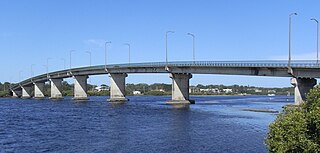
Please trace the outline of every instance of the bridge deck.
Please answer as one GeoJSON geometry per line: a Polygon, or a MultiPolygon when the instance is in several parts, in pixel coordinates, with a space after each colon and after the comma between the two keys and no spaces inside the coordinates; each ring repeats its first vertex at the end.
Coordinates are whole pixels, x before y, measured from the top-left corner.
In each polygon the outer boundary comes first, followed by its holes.
{"type": "MultiPolygon", "coordinates": [[[[132,63],[130,64],[117,64],[107,65],[107,72],[105,69],[105,65],[92,66],[88,67],[84,67],[62,70],[36,76],[25,80],[18,83],[18,85],[12,87],[13,90],[18,88],[21,86],[29,85],[35,82],[42,82],[46,81],[50,78],[66,78],[71,77],[75,75],[95,75],[113,73],[181,73],[204,74],[215,74],[238,75],[270,76],[291,77],[292,75],[288,73],[288,61],[270,60],[268,61],[192,61],[170,62],[166,64],[165,62],[132,63]],[[166,66],[170,69],[165,69],[166,66]]],[[[294,76],[299,77],[316,78],[320,77],[320,73],[318,72],[320,65],[315,62],[317,61],[292,61],[291,64],[292,71],[294,76]]]]}

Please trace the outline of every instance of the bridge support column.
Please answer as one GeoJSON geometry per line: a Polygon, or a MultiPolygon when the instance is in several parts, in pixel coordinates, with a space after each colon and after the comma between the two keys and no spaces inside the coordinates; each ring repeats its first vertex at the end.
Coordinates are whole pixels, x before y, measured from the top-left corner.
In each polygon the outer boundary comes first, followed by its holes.
{"type": "Polygon", "coordinates": [[[64,79],[50,79],[51,85],[51,94],[50,99],[63,99],[62,92],[62,80],[64,79]]]}
{"type": "Polygon", "coordinates": [[[317,82],[316,79],[312,78],[291,78],[291,83],[294,87],[294,89],[295,105],[299,105],[306,101],[306,95],[309,91],[311,89],[315,86],[317,82]]]}
{"type": "Polygon", "coordinates": [[[41,99],[45,98],[44,91],[45,82],[34,82],[34,98],[37,99],[41,99]]]}
{"type": "Polygon", "coordinates": [[[88,100],[87,89],[87,80],[88,76],[86,75],[82,76],[74,76],[74,98],[72,99],[77,100],[88,100]]]}
{"type": "Polygon", "coordinates": [[[22,97],[20,98],[31,98],[32,97],[31,93],[32,95],[32,87],[30,86],[21,86],[22,90],[22,97]]]}
{"type": "Polygon", "coordinates": [[[11,90],[13,95],[12,96],[12,97],[17,98],[21,97],[22,95],[22,89],[20,90],[11,90]]]}
{"type": "Polygon", "coordinates": [[[170,78],[172,78],[172,100],[167,101],[167,104],[194,104],[195,102],[194,100],[190,100],[189,97],[189,79],[192,78],[192,74],[176,74],[172,73],[171,75],[170,73],[170,78]]]}
{"type": "Polygon", "coordinates": [[[107,100],[110,102],[127,102],[128,100],[125,96],[125,79],[127,76],[127,74],[125,73],[112,73],[109,75],[110,79],[110,99],[107,100]]]}

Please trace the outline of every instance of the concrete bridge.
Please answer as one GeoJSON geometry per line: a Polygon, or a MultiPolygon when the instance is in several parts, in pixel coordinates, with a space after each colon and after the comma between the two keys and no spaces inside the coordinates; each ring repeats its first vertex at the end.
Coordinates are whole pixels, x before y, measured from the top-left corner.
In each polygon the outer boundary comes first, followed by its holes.
{"type": "Polygon", "coordinates": [[[88,100],[87,89],[87,80],[90,75],[94,75],[109,74],[110,80],[110,102],[124,102],[128,100],[125,96],[125,79],[129,74],[136,73],[168,73],[172,81],[172,99],[166,103],[175,104],[191,104],[195,102],[189,99],[189,79],[191,79],[193,74],[212,74],[235,75],[266,76],[291,77],[291,82],[295,89],[295,103],[299,104],[306,100],[306,94],[316,83],[316,78],[320,78],[320,65],[316,65],[316,61],[292,61],[289,67],[287,61],[281,61],[271,60],[269,61],[205,61],[171,62],[167,63],[163,62],[137,63],[125,64],[103,65],[68,69],[44,74],[30,78],[20,82],[11,88],[14,97],[29,98],[44,98],[44,88],[45,82],[50,81],[51,87],[51,92],[50,99],[63,99],[62,90],[62,82],[64,78],[74,78],[74,100],[88,100]],[[32,95],[32,89],[34,89],[34,95],[32,95]]]}

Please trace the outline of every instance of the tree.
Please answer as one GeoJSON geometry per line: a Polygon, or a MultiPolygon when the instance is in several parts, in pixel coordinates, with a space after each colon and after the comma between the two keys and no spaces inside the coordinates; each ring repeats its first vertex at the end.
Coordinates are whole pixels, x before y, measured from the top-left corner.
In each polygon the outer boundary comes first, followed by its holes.
{"type": "Polygon", "coordinates": [[[309,91],[309,93],[307,96],[307,102],[306,102],[300,106],[292,107],[286,107],[282,113],[278,115],[277,119],[269,127],[269,131],[266,142],[268,146],[269,152],[320,152],[320,85],[309,91]]]}

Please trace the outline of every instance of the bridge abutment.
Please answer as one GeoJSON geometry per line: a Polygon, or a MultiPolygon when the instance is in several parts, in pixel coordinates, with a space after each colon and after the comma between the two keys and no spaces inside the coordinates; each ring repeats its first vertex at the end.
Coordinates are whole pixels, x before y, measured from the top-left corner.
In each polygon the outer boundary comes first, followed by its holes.
{"type": "Polygon", "coordinates": [[[128,100],[125,96],[125,79],[128,75],[125,73],[110,73],[109,78],[110,76],[110,99],[107,100],[110,102],[127,102],[128,100]]]}
{"type": "Polygon", "coordinates": [[[31,98],[32,96],[32,87],[30,86],[21,86],[22,90],[22,94],[21,98],[31,98]]]}
{"type": "Polygon", "coordinates": [[[62,92],[62,80],[64,79],[50,79],[51,85],[51,92],[50,99],[63,99],[62,92]]]}
{"type": "Polygon", "coordinates": [[[87,80],[88,76],[86,75],[82,75],[84,76],[74,76],[74,98],[72,99],[77,100],[87,100],[89,99],[87,93],[87,80]]]}
{"type": "Polygon", "coordinates": [[[170,78],[172,78],[172,100],[167,101],[167,104],[194,104],[195,102],[194,100],[190,100],[189,97],[189,79],[192,78],[192,74],[188,73],[186,74],[182,74],[172,73],[171,75],[170,73],[170,78]]]}
{"type": "Polygon", "coordinates": [[[291,78],[291,83],[294,87],[294,92],[295,105],[299,105],[306,101],[306,95],[309,91],[311,89],[315,86],[317,82],[316,79],[312,78],[291,78]]]}
{"type": "Polygon", "coordinates": [[[45,98],[44,91],[45,82],[36,82],[32,83],[34,84],[34,98],[38,99],[42,99],[45,98]]]}

